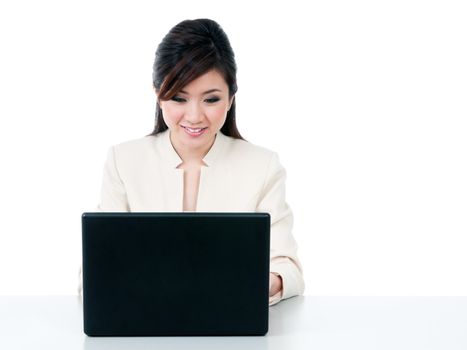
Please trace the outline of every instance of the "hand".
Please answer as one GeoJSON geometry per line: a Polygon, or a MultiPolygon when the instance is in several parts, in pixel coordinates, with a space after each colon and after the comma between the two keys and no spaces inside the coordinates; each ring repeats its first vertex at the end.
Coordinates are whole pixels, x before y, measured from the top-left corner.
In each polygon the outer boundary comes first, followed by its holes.
{"type": "Polygon", "coordinates": [[[272,296],[281,291],[283,287],[282,280],[281,276],[274,273],[270,273],[270,281],[269,296],[272,296]]]}

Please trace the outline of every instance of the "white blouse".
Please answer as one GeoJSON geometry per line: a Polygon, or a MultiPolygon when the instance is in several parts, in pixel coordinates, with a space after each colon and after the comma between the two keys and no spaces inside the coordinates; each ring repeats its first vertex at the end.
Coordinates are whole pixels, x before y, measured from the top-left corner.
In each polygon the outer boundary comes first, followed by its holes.
{"type": "MultiPolygon", "coordinates": [[[[293,214],[285,199],[285,189],[286,171],[280,163],[277,153],[246,141],[227,136],[219,131],[212,146],[202,161],[207,165],[201,167],[196,208],[197,212],[267,212],[271,215],[270,259],[270,271],[281,276],[283,283],[282,291],[269,298],[269,305],[273,305],[281,300],[304,293],[303,269],[297,255],[297,244],[292,234],[293,214]]],[[[176,167],[183,161],[172,146],[169,135],[170,129],[161,133],[124,142],[110,147],[104,167],[100,202],[95,211],[106,212],[183,212],[183,169],[176,167]]],[[[78,292],[81,296],[82,282],[81,267],[80,266],[78,292]]]]}

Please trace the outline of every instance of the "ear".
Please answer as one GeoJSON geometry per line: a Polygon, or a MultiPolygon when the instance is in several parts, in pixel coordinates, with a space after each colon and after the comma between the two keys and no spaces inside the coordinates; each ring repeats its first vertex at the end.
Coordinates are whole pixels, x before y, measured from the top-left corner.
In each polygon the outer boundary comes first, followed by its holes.
{"type": "Polygon", "coordinates": [[[230,98],[228,111],[229,111],[231,107],[235,97],[235,95],[234,95],[230,98]]]}
{"type": "Polygon", "coordinates": [[[156,94],[156,99],[158,104],[160,105],[159,96],[159,94],[155,87],[153,86],[154,93],[156,94]]]}

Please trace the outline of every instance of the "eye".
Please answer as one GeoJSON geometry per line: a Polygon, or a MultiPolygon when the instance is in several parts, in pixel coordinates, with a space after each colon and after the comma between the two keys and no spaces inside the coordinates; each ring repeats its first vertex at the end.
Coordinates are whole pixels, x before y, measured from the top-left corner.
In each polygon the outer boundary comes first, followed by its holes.
{"type": "Polygon", "coordinates": [[[204,100],[208,103],[214,103],[220,100],[220,99],[216,97],[215,98],[211,98],[204,100]]]}
{"type": "Polygon", "coordinates": [[[170,99],[176,102],[183,103],[181,102],[185,102],[185,99],[181,98],[177,96],[174,96],[170,99]]]}

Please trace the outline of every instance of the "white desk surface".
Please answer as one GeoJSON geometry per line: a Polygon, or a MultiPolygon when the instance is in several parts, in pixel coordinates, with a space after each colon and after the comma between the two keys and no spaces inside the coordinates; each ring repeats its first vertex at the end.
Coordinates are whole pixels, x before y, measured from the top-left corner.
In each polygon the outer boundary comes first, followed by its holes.
{"type": "Polygon", "coordinates": [[[467,349],[467,297],[295,297],[270,307],[269,333],[265,336],[245,337],[88,337],[83,333],[82,314],[82,305],[77,296],[0,296],[0,349],[45,349],[49,350],[96,349],[129,349],[134,350],[145,349],[222,350],[277,349],[284,350],[305,349],[310,350],[333,349],[345,350],[352,349],[362,350],[366,349],[377,350],[391,349],[398,350],[437,349],[448,350],[467,349]]]}

